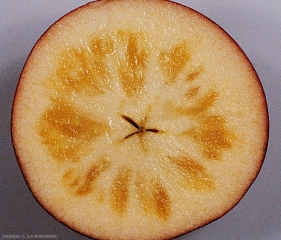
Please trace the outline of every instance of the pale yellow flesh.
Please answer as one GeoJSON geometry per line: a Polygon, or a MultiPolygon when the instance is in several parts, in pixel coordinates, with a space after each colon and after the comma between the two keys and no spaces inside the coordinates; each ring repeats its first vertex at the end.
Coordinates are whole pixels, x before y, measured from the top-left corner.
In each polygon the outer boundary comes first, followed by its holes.
{"type": "Polygon", "coordinates": [[[16,95],[13,113],[13,138],[18,158],[31,189],[39,200],[54,216],[82,233],[98,238],[129,239],[137,235],[141,239],[169,238],[191,230],[217,218],[233,207],[244,194],[256,176],[262,163],[267,137],[267,116],[264,96],[254,71],[245,56],[224,32],[206,19],[186,8],[163,1],[152,1],[147,4],[142,1],[122,1],[107,3],[101,2],[91,4],[72,13],[55,24],[40,40],[31,54],[23,72],[16,95]]]}

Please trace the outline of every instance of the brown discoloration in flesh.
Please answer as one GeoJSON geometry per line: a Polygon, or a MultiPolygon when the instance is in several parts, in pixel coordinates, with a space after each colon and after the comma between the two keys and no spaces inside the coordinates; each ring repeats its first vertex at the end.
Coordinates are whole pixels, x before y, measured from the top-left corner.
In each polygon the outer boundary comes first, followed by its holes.
{"type": "Polygon", "coordinates": [[[42,143],[48,150],[51,156],[56,160],[60,162],[66,161],[77,162],[85,154],[84,151],[86,151],[90,141],[91,141],[102,134],[105,134],[108,129],[107,125],[90,119],[84,116],[85,114],[72,106],[67,102],[59,99],[53,101],[52,106],[47,110],[44,113],[37,123],[38,127],[38,133],[42,141],[42,143]]]}
{"type": "Polygon", "coordinates": [[[213,180],[211,176],[207,174],[206,170],[203,165],[197,162],[189,157],[185,156],[186,157],[169,157],[169,161],[175,165],[180,173],[180,176],[184,176],[184,188],[189,189],[194,189],[198,191],[205,191],[214,190],[215,185],[213,180]]]}
{"type": "Polygon", "coordinates": [[[187,49],[187,43],[183,42],[170,49],[169,51],[165,52],[166,51],[161,52],[159,59],[160,65],[165,73],[166,73],[167,79],[167,84],[172,84],[176,81],[176,77],[181,73],[183,72],[185,68],[187,63],[190,59],[190,54],[187,49]]]}
{"type": "Polygon", "coordinates": [[[85,173],[77,172],[74,167],[64,173],[62,177],[64,185],[69,186],[76,196],[85,196],[91,193],[94,193],[95,189],[95,188],[94,184],[101,175],[102,174],[109,170],[110,166],[110,162],[107,160],[102,158],[94,163],[87,169],[85,173]]]}
{"type": "Polygon", "coordinates": [[[119,214],[124,214],[127,210],[129,202],[129,198],[130,188],[131,184],[132,172],[129,168],[125,167],[121,168],[117,174],[111,187],[111,206],[113,210],[113,211],[119,214]]]}
{"type": "Polygon", "coordinates": [[[207,115],[202,117],[199,121],[199,127],[194,127],[182,133],[184,135],[192,138],[196,142],[202,146],[203,150],[203,156],[209,159],[216,160],[220,160],[222,156],[223,151],[231,149],[233,143],[237,138],[234,133],[227,129],[226,124],[226,120],[223,116],[219,115],[207,115]]]}
{"type": "Polygon", "coordinates": [[[155,216],[159,219],[166,221],[170,217],[171,213],[171,209],[172,203],[167,190],[163,186],[160,181],[155,178],[151,178],[147,179],[148,177],[143,174],[137,174],[135,183],[137,196],[141,207],[144,213],[149,216],[155,216]]]}
{"type": "Polygon", "coordinates": [[[119,62],[118,71],[120,80],[124,91],[128,97],[137,96],[143,89],[145,82],[146,71],[148,62],[148,51],[145,44],[145,40],[142,34],[121,31],[118,32],[118,36],[124,45],[125,49],[125,58],[119,58],[119,62]]]}

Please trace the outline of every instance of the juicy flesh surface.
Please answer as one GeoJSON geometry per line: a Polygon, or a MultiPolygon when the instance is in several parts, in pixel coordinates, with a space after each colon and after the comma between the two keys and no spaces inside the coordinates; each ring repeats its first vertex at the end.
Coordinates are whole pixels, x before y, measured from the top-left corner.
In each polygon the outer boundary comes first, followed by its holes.
{"type": "Polygon", "coordinates": [[[240,70],[249,66],[236,48],[224,46],[230,42],[216,30],[209,32],[213,25],[200,29],[205,23],[191,16],[185,25],[183,20],[186,13],[171,14],[169,7],[160,7],[154,2],[153,8],[146,6],[146,1],[117,1],[115,7],[125,2],[131,6],[122,6],[129,10],[121,14],[106,8],[113,16],[104,15],[105,9],[87,13],[87,9],[82,13],[84,20],[80,22],[79,15],[55,26],[54,37],[43,39],[35,51],[35,58],[28,63],[22,78],[31,84],[21,84],[15,109],[14,125],[16,129],[14,133],[16,146],[31,187],[47,208],[58,218],[78,230],[91,236],[118,239],[132,238],[142,232],[141,238],[152,239],[172,237],[203,225],[221,216],[238,202],[254,178],[261,163],[261,147],[265,143],[264,122],[260,89],[253,82],[255,77],[251,69],[240,70]],[[138,10],[134,11],[136,2],[144,5],[143,11],[147,16],[140,16],[138,10]],[[93,31],[91,20],[101,29],[108,24],[111,30],[93,31]],[[97,19],[92,20],[92,15],[98,15],[97,19]]]}
{"type": "Polygon", "coordinates": [[[207,173],[204,166],[189,154],[189,149],[175,154],[173,149],[188,139],[196,143],[206,161],[221,161],[221,156],[224,151],[230,149],[235,138],[234,134],[227,128],[225,116],[218,114],[213,114],[208,111],[216,102],[219,93],[214,89],[209,90],[200,94],[200,87],[191,85],[204,70],[202,66],[192,71],[185,72],[186,67],[189,63],[190,55],[186,43],[177,44],[166,51],[157,53],[156,58],[164,77],[158,88],[155,95],[149,96],[146,86],[149,54],[145,35],[139,33],[119,31],[102,37],[92,39],[86,48],[70,49],[61,55],[55,74],[47,83],[51,84],[56,94],[52,99],[52,103],[39,120],[38,130],[42,143],[49,151],[54,160],[68,166],[62,178],[65,187],[69,187],[75,196],[82,196],[93,194],[100,177],[109,173],[114,166],[119,165],[110,188],[110,203],[113,211],[119,214],[126,214],[131,189],[135,189],[135,194],[145,213],[150,213],[163,220],[169,219],[171,209],[171,199],[168,192],[163,185],[157,173],[148,180],[146,174],[155,162],[171,166],[173,170],[183,177],[185,188],[195,189],[199,191],[214,191],[215,185],[212,175],[207,173]],[[114,98],[116,91],[124,100],[117,101],[116,109],[109,113],[107,109],[95,110],[89,115],[87,110],[76,106],[74,101],[70,100],[72,96],[77,95],[86,99],[91,98],[93,103],[96,97],[103,104],[107,105],[107,98],[114,98]],[[179,81],[185,89],[180,96],[180,105],[169,100],[162,103],[163,94],[177,91],[179,81]],[[142,113],[136,119],[133,113],[127,112],[123,105],[127,102],[132,102],[143,109],[142,113]],[[158,125],[159,120],[154,120],[151,116],[155,111],[159,111],[158,106],[163,108],[163,118],[169,118],[165,126],[158,125]],[[92,158],[87,170],[80,171],[71,166],[71,163],[82,163],[90,153],[92,158]],[[175,118],[184,122],[190,119],[196,123],[188,125],[181,130],[173,132],[175,118]],[[106,142],[104,149],[91,148],[91,144],[100,141],[101,138],[106,142]],[[175,147],[166,142],[171,139],[175,142],[175,147]],[[120,127],[121,131],[117,135],[115,129],[120,127]],[[120,165],[116,156],[122,159],[120,165]]]}

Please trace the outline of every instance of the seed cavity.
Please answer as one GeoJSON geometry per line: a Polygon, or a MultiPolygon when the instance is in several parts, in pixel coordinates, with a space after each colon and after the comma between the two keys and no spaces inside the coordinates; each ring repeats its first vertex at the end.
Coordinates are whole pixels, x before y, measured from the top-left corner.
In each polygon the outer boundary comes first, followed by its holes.
{"type": "Polygon", "coordinates": [[[123,115],[121,115],[122,118],[128,122],[133,126],[138,129],[140,129],[140,128],[136,122],[131,118],[127,116],[123,115]]]}
{"type": "Polygon", "coordinates": [[[145,138],[145,134],[148,132],[155,133],[160,133],[161,131],[155,128],[146,128],[146,125],[147,117],[146,117],[142,120],[140,124],[136,123],[133,119],[129,117],[124,115],[120,115],[123,119],[129,123],[137,129],[133,132],[125,136],[122,140],[125,140],[133,136],[138,136],[140,145],[142,150],[145,152],[148,152],[148,149],[146,141],[144,138],[145,138]]]}

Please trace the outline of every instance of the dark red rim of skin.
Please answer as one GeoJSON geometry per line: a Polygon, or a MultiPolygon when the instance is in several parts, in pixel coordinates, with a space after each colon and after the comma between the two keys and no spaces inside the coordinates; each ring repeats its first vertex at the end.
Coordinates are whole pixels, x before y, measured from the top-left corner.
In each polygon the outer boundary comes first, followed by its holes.
{"type": "MultiPolygon", "coordinates": [[[[255,174],[254,174],[252,179],[249,180],[249,183],[246,187],[241,196],[237,197],[237,200],[235,204],[231,206],[221,214],[219,214],[211,219],[207,219],[204,223],[199,224],[192,229],[187,231],[179,231],[177,235],[169,236],[159,236],[159,239],[174,238],[188,233],[194,231],[207,225],[219,219],[225,215],[235,207],[245,195],[254,182],[258,175],[260,171],[264,161],[266,154],[268,145],[269,133],[269,118],[268,107],[264,90],[256,71],[247,56],[235,40],[220,26],[212,20],[207,17],[201,13],[187,6],[174,2],[167,0],[151,0],[158,3],[169,4],[174,5],[175,8],[180,8],[186,11],[191,12],[205,22],[209,22],[212,26],[217,28],[224,37],[235,47],[237,52],[241,53],[241,58],[244,58],[244,64],[248,67],[252,74],[255,78],[256,89],[259,89],[259,95],[263,97],[264,123],[265,123],[264,128],[265,135],[263,149],[261,150],[262,154],[260,160],[259,165],[257,165],[255,174]]],[[[26,172],[25,167],[21,160],[19,152],[16,146],[17,145],[15,140],[14,133],[15,126],[14,125],[15,111],[15,107],[17,104],[17,95],[21,90],[22,79],[26,68],[29,64],[29,60],[33,57],[33,53],[36,52],[36,46],[42,42],[50,29],[55,25],[65,18],[71,18],[73,14],[74,16],[76,11],[82,10],[92,4],[104,4],[112,2],[112,0],[98,0],[94,2],[90,2],[79,7],[67,13],[60,18],[51,25],[40,37],[34,45],[30,52],[24,65],[17,85],[14,97],[11,116],[11,131],[12,141],[16,157],[25,181],[35,199],[43,209],[55,219],[67,227],[82,235],[93,238],[97,237],[94,232],[91,236],[84,233],[69,223],[65,222],[58,217],[56,211],[55,213],[53,209],[49,209],[44,205],[44,201],[41,201],[41,197],[36,194],[33,190],[30,183],[28,174],[26,172]]]]}

